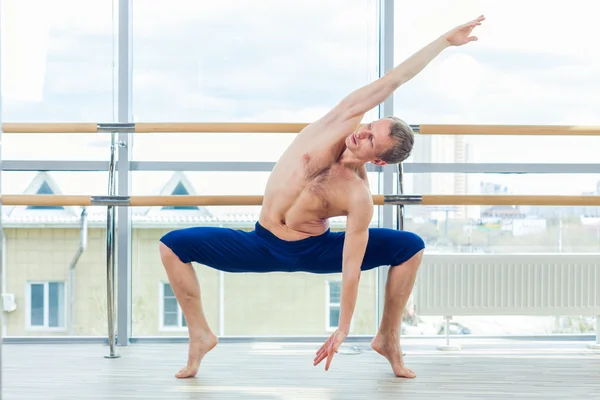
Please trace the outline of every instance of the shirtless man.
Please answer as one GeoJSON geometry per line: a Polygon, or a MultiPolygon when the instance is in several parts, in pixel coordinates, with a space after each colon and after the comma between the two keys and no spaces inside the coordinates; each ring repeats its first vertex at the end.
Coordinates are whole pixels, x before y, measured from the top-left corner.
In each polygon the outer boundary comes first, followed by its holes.
{"type": "Polygon", "coordinates": [[[190,340],[187,366],[175,374],[179,378],[196,376],[202,358],[219,342],[216,336],[210,329],[202,309],[199,284],[191,263],[195,262],[220,270],[233,273],[256,272],[279,272],[342,273],[341,307],[338,328],[316,353],[314,366],[327,358],[325,370],[329,369],[332,358],[349,333],[361,272],[386,265],[391,266],[386,284],[383,317],[377,334],[371,343],[372,348],[388,360],[396,377],[414,378],[416,374],[404,366],[399,339],[399,331],[402,314],[413,286],[424,248],[424,241],[413,233],[381,228],[369,228],[374,208],[365,166],[367,162],[379,165],[402,162],[408,157],[413,145],[413,132],[407,124],[392,116],[361,125],[364,114],[384,101],[399,87],[414,77],[447,47],[463,45],[478,39],[470,34],[484,20],[482,16],[448,32],[429,44],[379,79],[351,93],[327,114],[302,130],[282,156],[274,168],[266,187],[259,220],[251,232],[215,227],[194,227],[172,231],[161,238],[160,255],[170,282],[187,322],[190,340]],[[346,232],[330,232],[328,221],[332,216],[347,216],[346,232]]]}

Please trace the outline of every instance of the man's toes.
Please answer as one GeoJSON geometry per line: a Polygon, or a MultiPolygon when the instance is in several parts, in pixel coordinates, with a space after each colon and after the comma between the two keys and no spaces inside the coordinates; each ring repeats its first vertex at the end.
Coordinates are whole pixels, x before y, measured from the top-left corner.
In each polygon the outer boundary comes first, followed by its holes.
{"type": "Polygon", "coordinates": [[[406,370],[403,376],[407,378],[415,378],[416,376],[416,375],[413,371],[409,370],[406,370]]]}
{"type": "Polygon", "coordinates": [[[189,378],[189,377],[193,377],[197,374],[197,370],[195,369],[189,368],[185,368],[181,370],[175,375],[175,376],[180,379],[189,378]]]}
{"type": "Polygon", "coordinates": [[[415,378],[416,376],[416,374],[411,370],[407,368],[401,368],[396,372],[396,376],[398,377],[411,378],[415,378]]]}

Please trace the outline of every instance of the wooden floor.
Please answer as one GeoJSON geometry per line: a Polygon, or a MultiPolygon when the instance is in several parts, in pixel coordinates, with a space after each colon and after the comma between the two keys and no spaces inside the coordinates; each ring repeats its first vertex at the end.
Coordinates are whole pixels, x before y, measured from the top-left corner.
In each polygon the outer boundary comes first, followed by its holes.
{"type": "Polygon", "coordinates": [[[588,349],[585,342],[549,342],[498,340],[482,340],[460,341],[462,348],[459,352],[441,352],[434,347],[444,341],[404,339],[405,363],[417,373],[417,378],[411,380],[395,378],[386,360],[372,351],[367,343],[349,343],[334,359],[331,370],[326,373],[321,366],[313,368],[312,363],[317,344],[295,343],[221,343],[206,357],[198,377],[179,381],[173,376],[186,359],[187,344],[138,344],[117,348],[122,357],[118,359],[104,359],[108,349],[104,345],[82,344],[4,344],[2,351],[2,400],[33,399],[171,399],[254,399],[269,400],[384,399],[473,399],[600,399],[600,352],[588,349]]]}

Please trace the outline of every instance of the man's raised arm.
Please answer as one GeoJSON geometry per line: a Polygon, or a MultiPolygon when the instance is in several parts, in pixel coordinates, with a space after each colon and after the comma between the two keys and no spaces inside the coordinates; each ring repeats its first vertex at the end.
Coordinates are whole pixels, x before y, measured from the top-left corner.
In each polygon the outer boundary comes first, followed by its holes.
{"type": "Polygon", "coordinates": [[[373,82],[349,94],[340,104],[341,107],[344,111],[345,116],[351,117],[364,114],[381,103],[387,98],[399,87],[410,80],[419,73],[436,57],[446,48],[450,46],[460,46],[478,39],[474,36],[470,36],[473,29],[482,22],[485,18],[481,16],[476,19],[455,28],[440,37],[417,52],[380,78],[373,82]]]}

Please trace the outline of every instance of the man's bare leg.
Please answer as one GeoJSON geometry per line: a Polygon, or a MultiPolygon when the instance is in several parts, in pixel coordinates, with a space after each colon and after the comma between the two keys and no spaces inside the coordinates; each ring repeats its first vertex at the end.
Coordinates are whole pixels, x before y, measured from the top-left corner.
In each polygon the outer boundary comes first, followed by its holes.
{"type": "Polygon", "coordinates": [[[389,269],[385,290],[385,301],[383,314],[379,330],[372,342],[372,348],[385,357],[389,361],[396,376],[408,378],[413,378],[417,375],[412,371],[404,366],[400,342],[400,328],[403,312],[415,282],[417,271],[421,263],[423,252],[422,250],[408,261],[402,264],[389,269]]]}
{"type": "Polygon", "coordinates": [[[197,374],[200,363],[205,354],[207,353],[217,345],[218,339],[210,329],[202,308],[199,283],[195,272],[191,263],[184,263],[165,245],[161,241],[160,246],[160,255],[174,293],[185,317],[189,332],[189,352],[187,366],[179,371],[176,375],[177,378],[184,378],[193,377],[197,374]]]}

